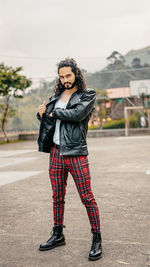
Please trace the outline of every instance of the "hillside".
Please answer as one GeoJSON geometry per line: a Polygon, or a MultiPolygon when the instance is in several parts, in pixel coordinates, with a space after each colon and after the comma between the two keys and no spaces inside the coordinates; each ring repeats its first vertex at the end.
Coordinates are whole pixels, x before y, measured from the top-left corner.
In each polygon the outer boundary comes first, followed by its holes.
{"type": "Polygon", "coordinates": [[[142,49],[129,51],[125,56],[121,55],[119,52],[115,51],[107,58],[108,59],[108,65],[103,69],[99,71],[94,73],[90,73],[86,74],[86,78],[88,86],[97,87],[95,88],[103,89],[121,87],[125,87],[129,86],[129,82],[132,80],[149,79],[150,77],[150,46],[147,47],[142,49]]]}
{"type": "Polygon", "coordinates": [[[136,50],[132,50],[130,51],[124,56],[127,64],[130,65],[131,65],[132,59],[138,57],[136,58],[140,58],[141,62],[141,64],[143,64],[144,66],[145,63],[150,64],[150,46],[147,46],[147,47],[140,49],[136,50]]]}

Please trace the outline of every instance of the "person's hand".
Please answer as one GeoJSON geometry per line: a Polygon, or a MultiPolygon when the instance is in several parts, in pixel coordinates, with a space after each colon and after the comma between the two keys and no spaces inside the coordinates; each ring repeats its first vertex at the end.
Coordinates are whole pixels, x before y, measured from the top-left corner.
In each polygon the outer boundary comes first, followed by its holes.
{"type": "Polygon", "coordinates": [[[43,115],[44,112],[45,114],[46,108],[46,103],[47,102],[43,101],[43,104],[39,106],[39,113],[41,118],[43,115]]]}
{"type": "Polygon", "coordinates": [[[52,111],[50,114],[50,117],[53,117],[52,111]]]}

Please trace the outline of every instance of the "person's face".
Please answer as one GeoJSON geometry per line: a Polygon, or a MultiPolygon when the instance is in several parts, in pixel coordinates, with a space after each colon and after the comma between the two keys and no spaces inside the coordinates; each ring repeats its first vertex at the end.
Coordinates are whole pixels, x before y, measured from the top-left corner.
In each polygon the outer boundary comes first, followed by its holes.
{"type": "Polygon", "coordinates": [[[66,89],[72,89],[73,84],[74,86],[75,80],[75,74],[72,72],[71,67],[63,67],[59,69],[59,77],[62,84],[65,88],[66,89]]]}

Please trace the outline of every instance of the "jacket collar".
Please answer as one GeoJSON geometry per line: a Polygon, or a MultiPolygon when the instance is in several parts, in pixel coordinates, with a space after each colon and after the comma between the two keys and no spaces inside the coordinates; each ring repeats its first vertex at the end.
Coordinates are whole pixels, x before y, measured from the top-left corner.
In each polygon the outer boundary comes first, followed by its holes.
{"type": "MultiPolygon", "coordinates": [[[[67,104],[67,108],[68,108],[80,102],[80,95],[81,93],[77,91],[75,91],[71,96],[67,104]]],[[[60,97],[62,95],[56,96],[54,95],[49,98],[50,102],[48,103],[52,103],[53,101],[57,101],[60,97]]]]}
{"type": "Polygon", "coordinates": [[[54,95],[49,98],[49,103],[50,103],[57,100],[57,98],[58,100],[60,96],[61,95],[57,96],[54,95]]]}
{"type": "Polygon", "coordinates": [[[70,99],[67,104],[67,107],[65,108],[68,108],[80,102],[80,94],[79,96],[78,92],[74,92],[70,98],[70,99]]]}

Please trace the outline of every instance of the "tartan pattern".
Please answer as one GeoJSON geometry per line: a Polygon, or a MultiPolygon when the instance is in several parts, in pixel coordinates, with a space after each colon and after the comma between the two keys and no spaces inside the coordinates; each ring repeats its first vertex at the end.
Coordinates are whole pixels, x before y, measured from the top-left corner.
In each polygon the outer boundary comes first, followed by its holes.
{"type": "Polygon", "coordinates": [[[83,204],[85,205],[91,226],[91,231],[92,233],[100,231],[100,223],[98,207],[93,195],[91,188],[90,181],[91,178],[90,175],[89,165],[87,156],[60,156],[60,149],[56,148],[54,144],[50,151],[50,157],[49,174],[53,192],[53,209],[54,223],[54,227],[58,225],[63,225],[64,215],[64,210],[65,198],[66,188],[67,184],[68,172],[70,172],[73,178],[77,188],[80,197],[83,204]]]}

